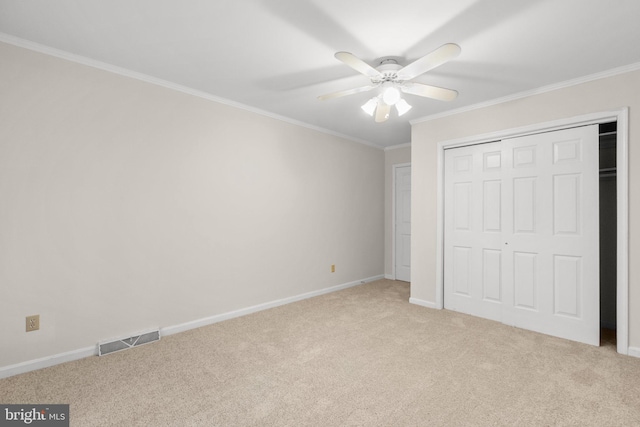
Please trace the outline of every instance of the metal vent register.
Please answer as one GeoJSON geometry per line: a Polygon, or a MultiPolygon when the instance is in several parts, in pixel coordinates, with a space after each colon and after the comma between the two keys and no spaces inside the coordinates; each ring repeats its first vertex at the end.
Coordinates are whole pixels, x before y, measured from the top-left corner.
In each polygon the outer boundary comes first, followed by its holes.
{"type": "Polygon", "coordinates": [[[156,330],[148,332],[142,334],[112,341],[100,343],[98,345],[100,356],[123,350],[149,343],[160,340],[159,330],[156,330]]]}

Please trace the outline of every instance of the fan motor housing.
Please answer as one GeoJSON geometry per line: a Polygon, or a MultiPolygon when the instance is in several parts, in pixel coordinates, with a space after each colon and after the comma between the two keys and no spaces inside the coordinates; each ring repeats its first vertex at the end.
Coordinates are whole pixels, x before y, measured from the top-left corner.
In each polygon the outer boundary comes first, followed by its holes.
{"type": "Polygon", "coordinates": [[[382,78],[378,79],[374,79],[376,83],[391,82],[398,82],[399,80],[397,74],[398,71],[403,68],[398,62],[396,58],[391,57],[388,57],[380,59],[380,65],[376,69],[382,74],[382,78]]]}

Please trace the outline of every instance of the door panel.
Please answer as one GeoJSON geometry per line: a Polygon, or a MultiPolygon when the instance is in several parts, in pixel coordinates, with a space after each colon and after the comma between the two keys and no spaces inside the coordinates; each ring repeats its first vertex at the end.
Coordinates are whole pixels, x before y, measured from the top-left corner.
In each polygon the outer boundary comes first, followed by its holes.
{"type": "Polygon", "coordinates": [[[501,232],[501,225],[502,185],[501,180],[487,180],[483,182],[483,212],[484,232],[501,232]]]}
{"type": "Polygon", "coordinates": [[[455,221],[454,226],[455,230],[460,231],[466,231],[470,230],[471,216],[472,207],[471,202],[472,187],[471,182],[462,182],[454,184],[454,206],[455,212],[454,217],[455,221]]]}
{"type": "Polygon", "coordinates": [[[581,278],[582,266],[582,261],[581,257],[554,255],[554,290],[555,298],[554,313],[557,315],[562,315],[576,318],[580,318],[580,291],[582,288],[581,278]]]}
{"type": "Polygon", "coordinates": [[[553,177],[553,201],[554,223],[554,234],[575,235],[581,234],[579,228],[581,223],[580,218],[580,213],[581,175],[577,174],[559,175],[553,177]]]}
{"type": "Polygon", "coordinates": [[[445,246],[444,250],[445,308],[500,321],[507,324],[595,345],[599,344],[598,130],[596,125],[509,139],[485,144],[446,150],[445,155],[445,246]]]}
{"type": "Polygon", "coordinates": [[[455,294],[467,297],[470,296],[471,270],[471,254],[472,248],[466,247],[459,247],[457,246],[453,248],[453,265],[454,269],[453,276],[453,290],[455,294]]]}
{"type": "Polygon", "coordinates": [[[524,177],[522,178],[515,178],[513,182],[513,219],[514,233],[521,234],[535,234],[537,229],[536,224],[536,212],[537,208],[536,203],[536,177],[524,177]]]}
{"type": "Polygon", "coordinates": [[[537,310],[537,290],[538,286],[537,273],[537,253],[515,252],[513,254],[514,263],[513,261],[513,281],[515,300],[514,304],[516,308],[521,308],[533,310],[537,310]]]}
{"type": "Polygon", "coordinates": [[[486,300],[501,303],[502,287],[502,253],[500,250],[488,249],[483,249],[483,299],[486,300]]]}

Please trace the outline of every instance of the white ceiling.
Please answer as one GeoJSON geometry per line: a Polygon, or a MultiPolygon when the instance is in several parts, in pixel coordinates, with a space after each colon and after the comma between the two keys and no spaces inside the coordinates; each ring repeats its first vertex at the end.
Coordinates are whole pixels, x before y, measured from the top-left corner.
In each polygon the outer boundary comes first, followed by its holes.
{"type": "Polygon", "coordinates": [[[15,41],[14,37],[135,72],[256,109],[383,147],[410,142],[410,121],[619,68],[640,69],[640,0],[629,0],[209,0],[0,0],[0,40],[15,41]],[[366,93],[325,101],[316,100],[319,95],[368,84],[369,80],[333,58],[336,51],[349,51],[374,66],[378,57],[399,56],[402,66],[449,42],[462,46],[461,56],[415,80],[420,82],[459,90],[459,97],[451,103],[403,95],[414,108],[402,118],[393,114],[387,122],[377,124],[358,107],[373,95],[366,93]]]}

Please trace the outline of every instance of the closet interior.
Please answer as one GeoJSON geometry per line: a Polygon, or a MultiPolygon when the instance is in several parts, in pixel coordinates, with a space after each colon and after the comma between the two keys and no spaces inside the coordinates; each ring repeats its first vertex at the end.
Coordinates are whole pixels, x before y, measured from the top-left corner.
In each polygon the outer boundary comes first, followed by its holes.
{"type": "Polygon", "coordinates": [[[616,271],[617,249],[617,203],[616,180],[616,156],[617,122],[600,124],[599,131],[599,197],[600,229],[600,318],[603,338],[607,336],[615,338],[615,333],[610,333],[616,329],[616,300],[617,276],[616,271]]]}

